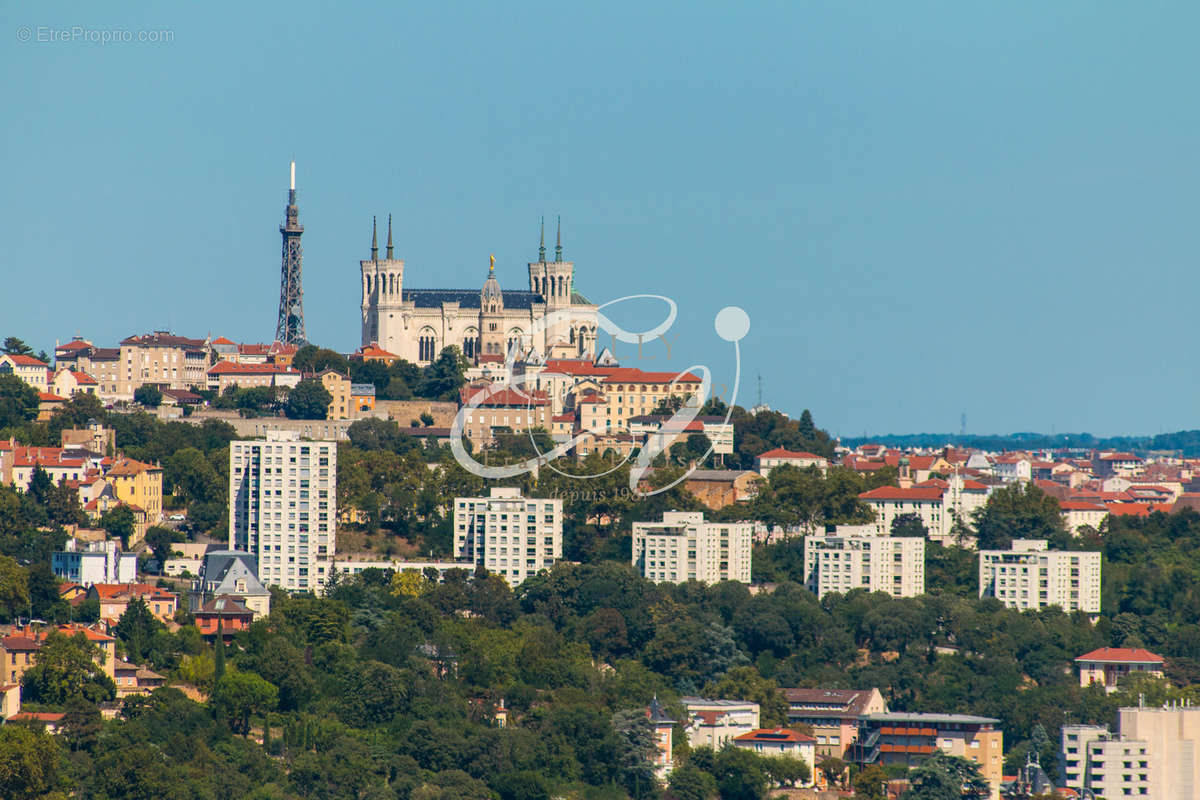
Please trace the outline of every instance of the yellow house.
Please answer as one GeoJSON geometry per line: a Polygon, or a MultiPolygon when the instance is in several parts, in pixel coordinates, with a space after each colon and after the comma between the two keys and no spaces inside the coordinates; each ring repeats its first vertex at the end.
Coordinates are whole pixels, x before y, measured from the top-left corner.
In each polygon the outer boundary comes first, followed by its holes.
{"type": "Polygon", "coordinates": [[[327,369],[316,375],[332,397],[325,417],[330,420],[343,420],[352,418],[354,408],[352,402],[351,382],[348,377],[331,369],[327,369]]]}
{"type": "Polygon", "coordinates": [[[145,511],[149,524],[158,524],[163,520],[162,509],[163,474],[160,467],[122,456],[116,460],[105,476],[113,486],[115,494],[120,501],[140,508],[145,511]]]}

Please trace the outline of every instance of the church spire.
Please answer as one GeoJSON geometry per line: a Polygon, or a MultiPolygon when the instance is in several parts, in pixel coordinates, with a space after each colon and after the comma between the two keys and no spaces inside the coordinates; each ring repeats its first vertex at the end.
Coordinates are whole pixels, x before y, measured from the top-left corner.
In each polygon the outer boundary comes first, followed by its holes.
{"type": "Polygon", "coordinates": [[[559,215],[557,222],[557,232],[555,254],[555,260],[558,264],[562,262],[561,224],[561,215],[559,215]]]}
{"type": "Polygon", "coordinates": [[[541,217],[539,247],[539,254],[538,259],[539,263],[545,263],[545,259],[544,224],[544,216],[541,217]]]}
{"type": "Polygon", "coordinates": [[[393,260],[392,222],[392,216],[389,212],[388,225],[388,232],[386,250],[386,260],[393,260]]]}
{"type": "Polygon", "coordinates": [[[378,260],[377,233],[376,219],[373,215],[373,229],[372,234],[371,257],[371,261],[374,262],[378,260]]]}

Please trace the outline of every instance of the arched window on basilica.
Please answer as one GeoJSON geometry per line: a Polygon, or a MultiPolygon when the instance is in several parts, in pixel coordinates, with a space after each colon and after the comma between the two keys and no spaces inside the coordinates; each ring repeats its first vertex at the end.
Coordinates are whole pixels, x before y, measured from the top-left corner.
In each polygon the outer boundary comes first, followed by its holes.
{"type": "Polygon", "coordinates": [[[436,357],[436,339],[432,330],[426,329],[421,332],[418,342],[419,348],[418,361],[433,361],[436,357]]]}

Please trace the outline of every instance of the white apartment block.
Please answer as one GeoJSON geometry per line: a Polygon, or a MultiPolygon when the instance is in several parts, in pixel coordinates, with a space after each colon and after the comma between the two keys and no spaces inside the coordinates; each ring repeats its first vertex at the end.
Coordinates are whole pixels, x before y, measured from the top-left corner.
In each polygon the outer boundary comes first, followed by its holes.
{"type": "Polygon", "coordinates": [[[229,548],[250,553],[257,557],[260,581],[266,586],[274,585],[288,590],[321,592],[329,576],[329,566],[336,550],[336,444],[331,441],[305,441],[291,431],[269,431],[265,440],[234,440],[230,447],[229,548]]]}
{"type": "Polygon", "coordinates": [[[1013,540],[1010,551],[988,550],[979,552],[979,597],[996,597],[1008,607],[1024,611],[1058,605],[1066,614],[1078,610],[1093,614],[1100,613],[1101,597],[1101,552],[1048,551],[1046,540],[1013,540]]]}
{"type": "Polygon", "coordinates": [[[632,563],[645,578],[657,582],[683,583],[692,579],[707,584],[725,581],[751,582],[751,549],[754,527],[752,523],[706,523],[702,512],[664,512],[662,522],[634,522],[632,526],[632,563]]]}
{"type": "Polygon", "coordinates": [[[550,569],[562,556],[562,499],[524,498],[517,487],[491,488],[490,497],[456,498],[454,509],[455,558],[471,561],[502,577],[514,587],[543,569],[550,569]]]}
{"type": "Polygon", "coordinates": [[[87,543],[71,538],[66,541],[64,550],[52,553],[52,571],[60,579],[87,587],[97,583],[132,583],[136,581],[137,557],[136,553],[121,553],[119,541],[113,540],[87,543]]]}
{"type": "Polygon", "coordinates": [[[1179,800],[1200,800],[1200,706],[1173,706],[1163,707],[1129,707],[1118,709],[1118,733],[1112,734],[1107,727],[1084,725],[1067,725],[1062,728],[1061,753],[1066,786],[1080,793],[1087,788],[1098,798],[1146,797],[1179,800]]]}
{"type": "Polygon", "coordinates": [[[872,592],[883,592],[895,597],[915,597],[925,593],[925,540],[921,538],[850,535],[807,535],[804,550],[804,568],[806,587],[820,598],[829,593],[844,593],[860,588],[872,592]]]}

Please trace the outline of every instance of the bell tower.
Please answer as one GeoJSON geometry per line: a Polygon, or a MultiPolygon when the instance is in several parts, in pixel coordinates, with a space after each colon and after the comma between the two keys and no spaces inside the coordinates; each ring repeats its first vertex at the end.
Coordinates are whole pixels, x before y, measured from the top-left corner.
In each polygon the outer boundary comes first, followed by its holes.
{"type": "MultiPolygon", "coordinates": [[[[530,291],[540,294],[548,313],[565,309],[572,305],[574,264],[563,260],[561,217],[557,219],[556,241],[553,261],[546,261],[544,226],[544,217],[542,221],[537,261],[529,263],[530,291]]],[[[548,326],[545,335],[545,354],[547,358],[571,357],[576,349],[571,341],[571,327],[569,321],[563,320],[548,326]]]]}
{"type": "Polygon", "coordinates": [[[403,320],[400,315],[404,261],[393,257],[392,219],[389,213],[386,252],[384,260],[378,258],[377,229],[375,217],[372,223],[372,240],[369,259],[360,261],[362,324],[361,344],[365,346],[374,342],[384,349],[409,357],[401,352],[403,320]]]}

